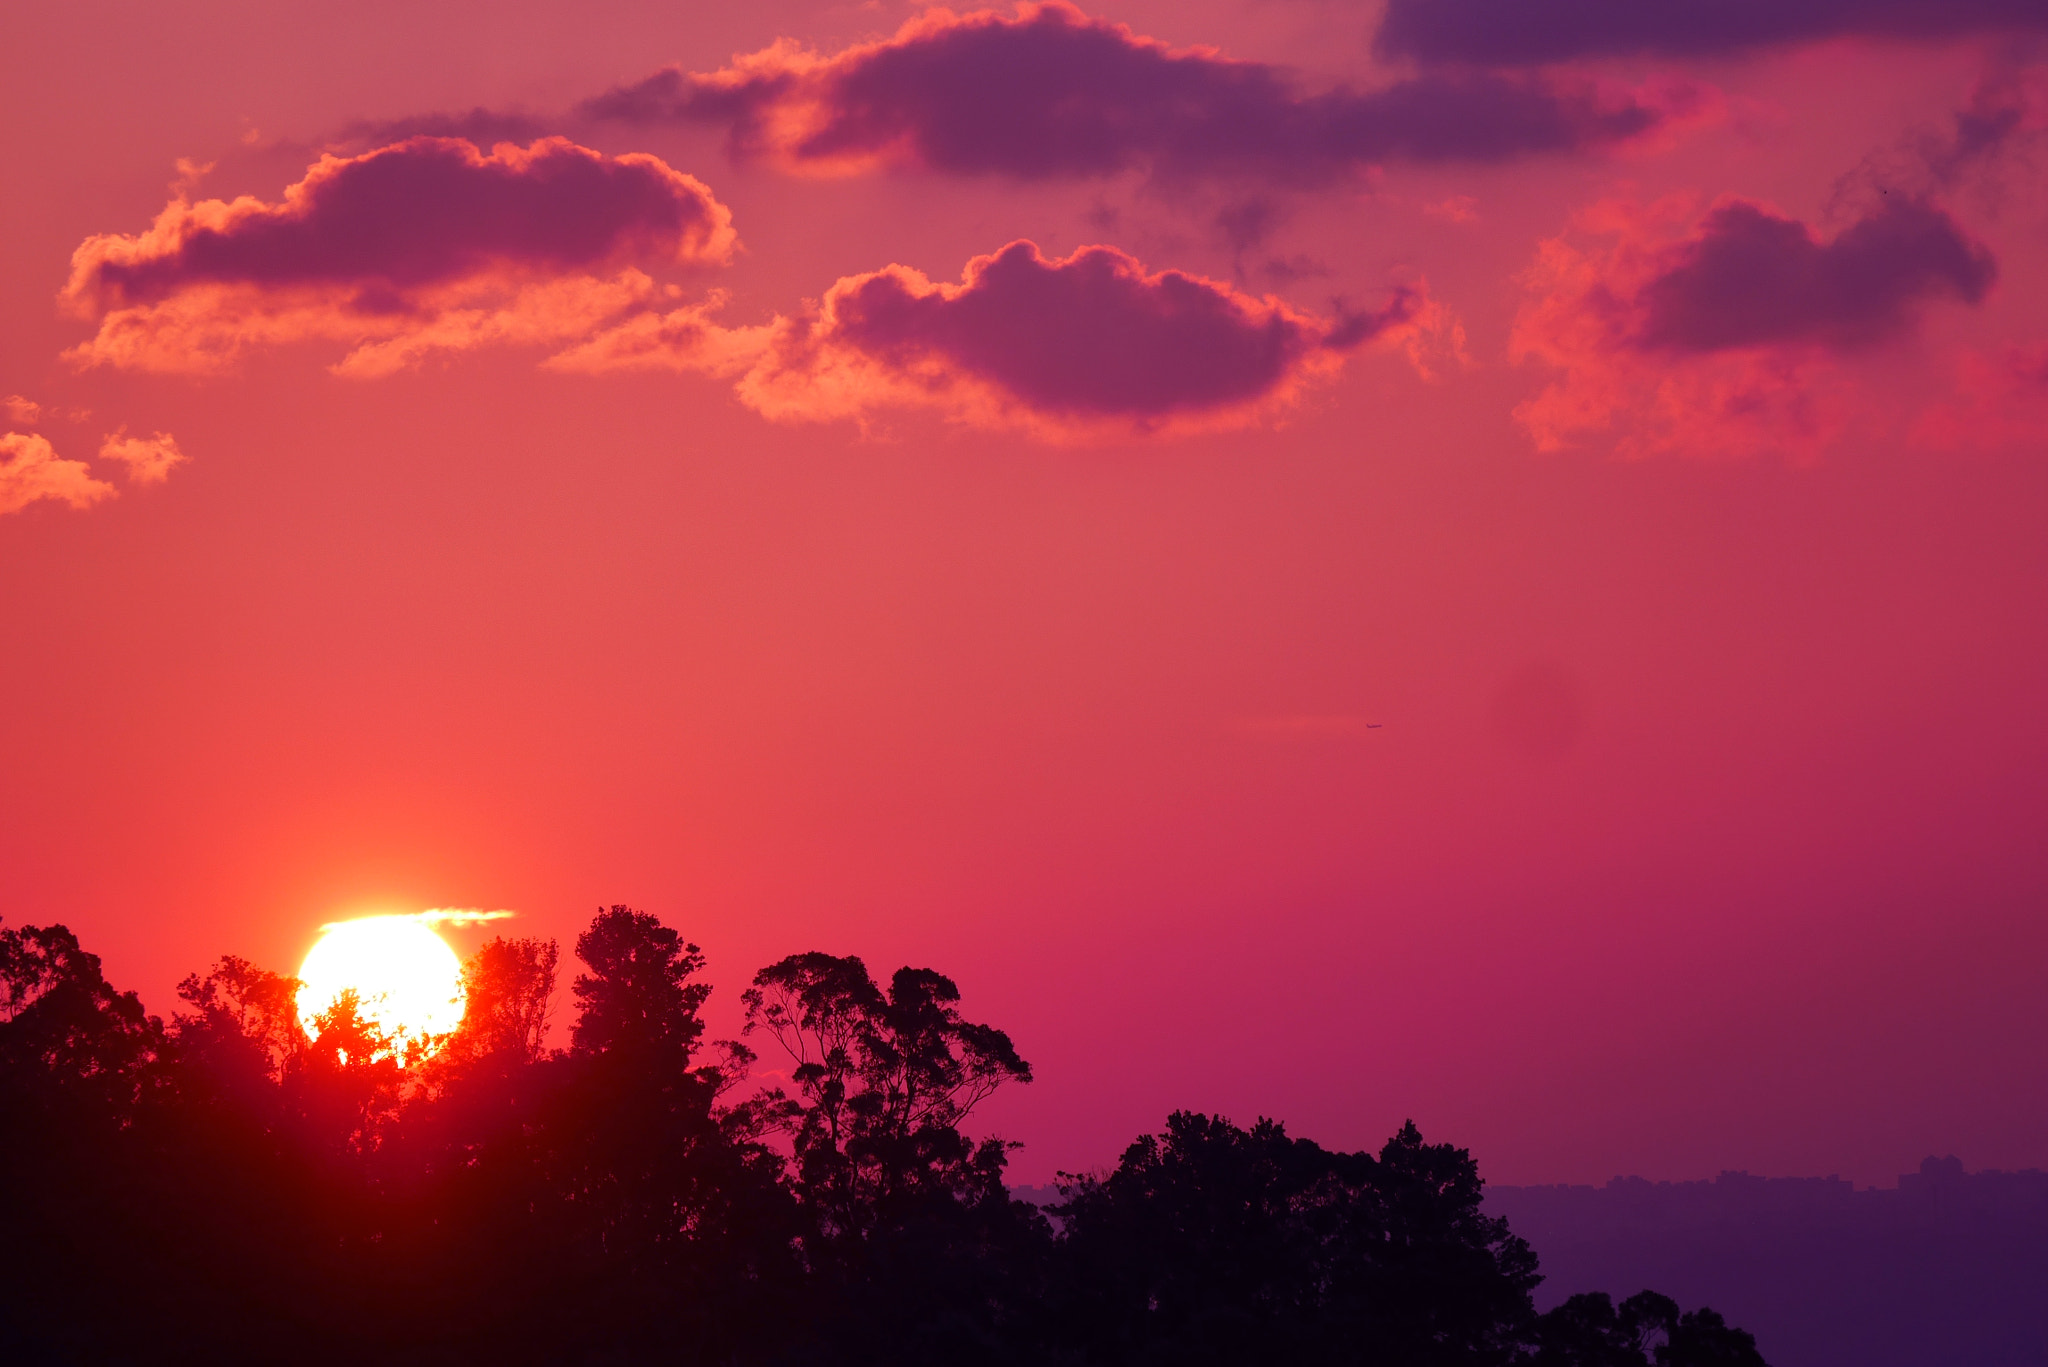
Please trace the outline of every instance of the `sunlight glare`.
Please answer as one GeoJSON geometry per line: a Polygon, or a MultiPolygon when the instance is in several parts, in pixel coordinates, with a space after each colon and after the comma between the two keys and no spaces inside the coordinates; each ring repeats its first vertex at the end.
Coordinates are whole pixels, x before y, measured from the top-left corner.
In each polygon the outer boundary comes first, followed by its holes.
{"type": "Polygon", "coordinates": [[[465,1008],[460,961],[454,950],[419,917],[383,914],[324,926],[322,935],[301,965],[296,1006],[300,1022],[310,1036],[317,1037],[316,1020],[347,990],[354,989],[362,1016],[396,1039],[430,1046],[458,1026],[465,1008]]]}

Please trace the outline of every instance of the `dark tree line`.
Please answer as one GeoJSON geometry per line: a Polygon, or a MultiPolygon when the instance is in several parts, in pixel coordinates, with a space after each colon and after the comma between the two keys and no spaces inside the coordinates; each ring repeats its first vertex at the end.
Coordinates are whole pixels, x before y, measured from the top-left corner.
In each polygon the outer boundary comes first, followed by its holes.
{"type": "Polygon", "coordinates": [[[183,981],[169,1022],[106,983],[99,963],[63,926],[0,929],[0,1361],[25,1364],[608,1364],[1187,1367],[1762,1367],[1750,1335],[1656,1295],[1580,1295],[1539,1316],[1532,1250],[1480,1207],[1481,1182],[1469,1154],[1405,1127],[1376,1154],[1331,1152],[1264,1119],[1250,1128],[1184,1111],[1132,1144],[1110,1172],[1064,1178],[1051,1216],[1006,1190],[1007,1145],[962,1129],[981,1100],[1032,1073],[1002,1030],[964,1018],[955,984],[932,970],[905,968],[878,984],[858,958],[800,953],[762,970],[743,996],[747,1035],[786,1055],[787,1089],[749,1087],[755,1055],[744,1042],[704,1040],[702,953],[651,915],[612,906],[578,938],[567,1048],[546,1048],[560,958],[553,942],[495,938],[465,965],[468,1008],[460,1029],[433,1055],[406,1057],[343,997],[308,1036],[295,1018],[292,980],[230,956],[183,981]]]}

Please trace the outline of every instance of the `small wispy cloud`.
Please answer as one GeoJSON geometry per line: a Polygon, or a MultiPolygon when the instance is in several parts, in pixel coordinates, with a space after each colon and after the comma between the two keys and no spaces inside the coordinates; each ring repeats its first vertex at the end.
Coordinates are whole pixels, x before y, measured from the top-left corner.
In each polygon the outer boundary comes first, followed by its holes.
{"type": "Polygon", "coordinates": [[[416,913],[412,918],[427,924],[469,925],[514,918],[519,913],[506,909],[487,910],[480,908],[433,908],[416,913]]]}
{"type": "Polygon", "coordinates": [[[410,913],[388,913],[382,916],[370,918],[359,917],[323,924],[319,929],[324,932],[357,920],[372,919],[412,920],[426,925],[472,925],[514,918],[520,913],[507,909],[460,908],[430,908],[410,913]]]}
{"type": "Polygon", "coordinates": [[[172,469],[188,459],[170,434],[159,431],[147,437],[130,437],[125,426],[106,436],[99,453],[101,459],[116,461],[126,465],[130,481],[139,484],[164,483],[172,469]]]}

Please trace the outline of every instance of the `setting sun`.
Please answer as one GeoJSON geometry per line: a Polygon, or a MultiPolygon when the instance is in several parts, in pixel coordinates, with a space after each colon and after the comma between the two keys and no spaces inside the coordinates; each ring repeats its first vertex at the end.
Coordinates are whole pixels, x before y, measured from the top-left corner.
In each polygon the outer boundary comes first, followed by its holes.
{"type": "Polygon", "coordinates": [[[452,948],[429,926],[411,915],[383,915],[329,924],[300,967],[296,1007],[302,1027],[317,1038],[317,1019],[346,991],[355,991],[362,1016],[390,1035],[427,1044],[458,1026],[464,1010],[460,960],[452,948]]]}

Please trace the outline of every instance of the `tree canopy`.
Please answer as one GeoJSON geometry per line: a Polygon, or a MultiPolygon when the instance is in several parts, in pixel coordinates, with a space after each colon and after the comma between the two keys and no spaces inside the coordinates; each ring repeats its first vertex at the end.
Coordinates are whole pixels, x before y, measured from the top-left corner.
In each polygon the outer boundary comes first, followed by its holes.
{"type": "Polygon", "coordinates": [[[494,937],[467,961],[464,1021],[433,1055],[383,1035],[346,993],[307,1031],[296,1016],[293,979],[230,955],[184,980],[168,1023],[105,981],[99,961],[63,926],[0,928],[0,1359],[11,1363],[672,1364],[777,1367],[946,1364],[1121,1367],[1281,1362],[1320,1367],[1761,1367],[1754,1339],[1706,1307],[1685,1311],[1660,1295],[1581,1294],[1540,1315],[1530,1295],[1541,1279],[1530,1247],[1481,1209],[1482,1181],[1469,1154],[1406,1125],[1375,1153],[1328,1150],[1264,1117],[1244,1128],[1223,1117],[1176,1111],[1102,1172],[1065,1176],[1048,1211],[1013,1197],[1004,1181],[1012,1145],[968,1129],[982,1101],[1033,1074],[1007,1033],[968,1018],[956,983],[930,968],[902,967],[879,984],[860,958],[801,952],[760,970],[741,995],[747,1039],[780,1055],[782,1086],[764,1085],[748,1041],[705,1041],[704,954],[654,915],[611,905],[578,938],[566,1047],[549,1046],[560,955],[553,941],[494,937]]]}

